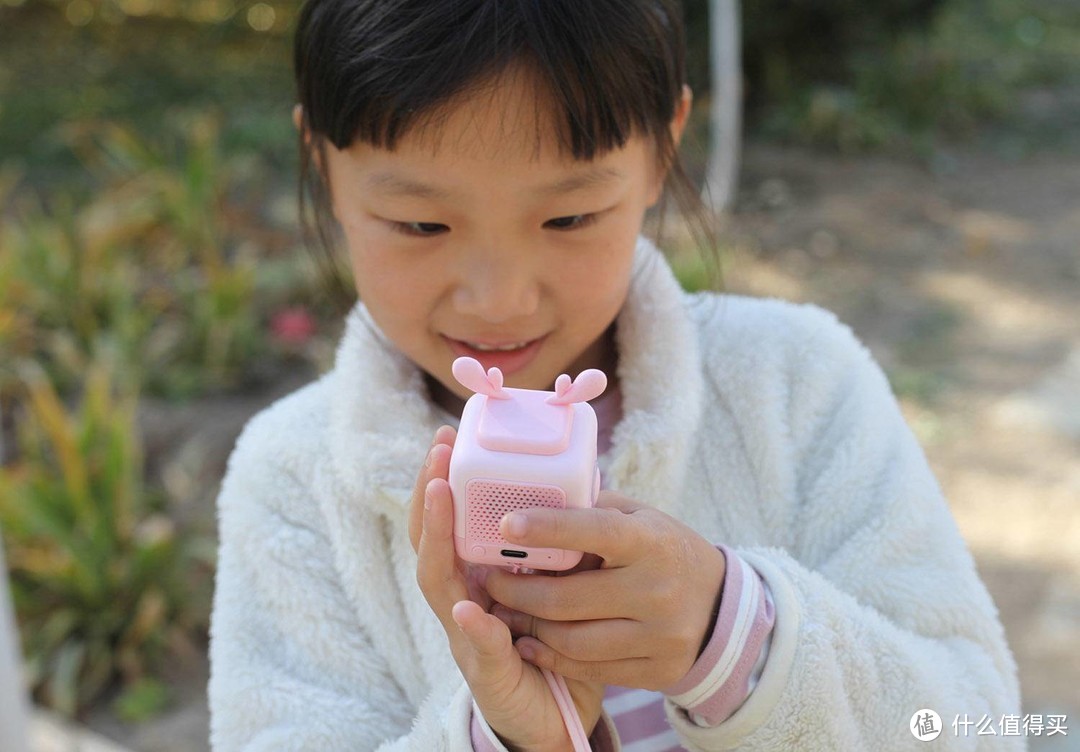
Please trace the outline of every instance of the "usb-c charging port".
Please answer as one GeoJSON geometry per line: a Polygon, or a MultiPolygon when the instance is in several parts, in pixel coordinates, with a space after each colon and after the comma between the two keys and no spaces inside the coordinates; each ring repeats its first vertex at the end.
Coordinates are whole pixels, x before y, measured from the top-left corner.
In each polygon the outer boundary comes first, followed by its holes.
{"type": "Polygon", "coordinates": [[[500,550],[502,556],[513,558],[517,558],[522,559],[528,556],[527,552],[523,551],[507,549],[500,550]]]}

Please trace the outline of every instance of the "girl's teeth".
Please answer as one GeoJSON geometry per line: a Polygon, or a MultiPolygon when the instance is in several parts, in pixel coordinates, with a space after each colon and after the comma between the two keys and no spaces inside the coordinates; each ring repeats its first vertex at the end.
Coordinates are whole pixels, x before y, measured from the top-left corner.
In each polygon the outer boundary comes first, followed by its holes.
{"type": "Polygon", "coordinates": [[[509,351],[519,349],[529,343],[524,342],[506,346],[498,347],[477,344],[468,342],[465,344],[474,349],[480,351],[509,351]]]}

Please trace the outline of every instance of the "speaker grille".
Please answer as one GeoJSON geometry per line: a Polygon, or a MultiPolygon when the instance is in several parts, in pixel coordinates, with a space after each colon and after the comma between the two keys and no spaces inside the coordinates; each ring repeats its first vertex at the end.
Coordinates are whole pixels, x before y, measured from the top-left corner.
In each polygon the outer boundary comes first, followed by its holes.
{"type": "Polygon", "coordinates": [[[480,479],[474,479],[466,483],[466,498],[469,511],[467,535],[470,542],[510,545],[499,533],[500,520],[508,513],[519,509],[536,508],[564,508],[566,501],[565,493],[557,486],[517,483],[480,479]]]}

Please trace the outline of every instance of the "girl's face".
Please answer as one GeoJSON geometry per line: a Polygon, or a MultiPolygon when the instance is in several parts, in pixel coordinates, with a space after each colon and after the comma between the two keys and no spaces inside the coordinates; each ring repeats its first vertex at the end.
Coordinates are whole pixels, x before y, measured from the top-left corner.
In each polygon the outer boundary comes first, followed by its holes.
{"type": "MultiPolygon", "coordinates": [[[[461,354],[476,358],[486,368],[500,367],[508,387],[550,389],[556,376],[593,367],[615,377],[615,352],[609,329],[626,298],[635,246],[646,209],[658,201],[663,182],[652,139],[635,136],[623,147],[586,162],[559,155],[552,122],[542,115],[534,89],[509,78],[446,109],[436,126],[418,127],[401,139],[393,152],[358,142],[341,151],[327,143],[326,166],[335,216],[343,229],[360,298],[385,335],[429,376],[434,398],[455,415],[470,392],[453,378],[450,365],[461,354]]],[[[689,105],[689,89],[672,128],[677,144],[689,105]]]]}

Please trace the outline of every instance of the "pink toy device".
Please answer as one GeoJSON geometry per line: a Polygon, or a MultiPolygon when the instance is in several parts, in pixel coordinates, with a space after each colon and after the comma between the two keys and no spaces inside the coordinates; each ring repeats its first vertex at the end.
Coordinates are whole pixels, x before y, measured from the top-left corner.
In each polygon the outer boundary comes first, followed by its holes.
{"type": "Polygon", "coordinates": [[[554,392],[504,387],[502,372],[493,366],[486,374],[478,360],[461,356],[453,364],[452,373],[461,384],[476,393],[466,402],[450,462],[448,479],[454,502],[454,532],[457,555],[464,560],[482,564],[560,571],[572,568],[583,558],[581,551],[517,546],[506,541],[499,532],[501,519],[511,511],[533,508],[592,508],[599,491],[600,477],[597,465],[597,419],[588,401],[600,395],[607,386],[606,376],[596,368],[583,371],[573,383],[566,373],[557,378],[554,392]]]}

